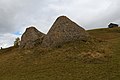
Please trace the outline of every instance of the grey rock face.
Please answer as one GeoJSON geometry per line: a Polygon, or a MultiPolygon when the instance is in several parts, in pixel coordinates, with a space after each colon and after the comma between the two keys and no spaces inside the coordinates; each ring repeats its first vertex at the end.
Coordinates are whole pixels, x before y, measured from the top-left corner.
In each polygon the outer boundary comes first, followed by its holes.
{"type": "Polygon", "coordinates": [[[27,28],[25,32],[23,34],[21,38],[20,47],[21,48],[32,48],[36,46],[36,45],[40,45],[41,44],[43,39],[45,35],[46,34],[44,34],[39,31],[34,27],[31,27],[27,28]]]}
{"type": "Polygon", "coordinates": [[[63,43],[76,40],[82,40],[89,36],[87,32],[84,30],[86,29],[84,29],[75,23],[65,16],[61,16],[57,18],[57,19],[47,34],[44,38],[43,43],[42,41],[42,46],[45,47],[54,47],[63,43]]]}

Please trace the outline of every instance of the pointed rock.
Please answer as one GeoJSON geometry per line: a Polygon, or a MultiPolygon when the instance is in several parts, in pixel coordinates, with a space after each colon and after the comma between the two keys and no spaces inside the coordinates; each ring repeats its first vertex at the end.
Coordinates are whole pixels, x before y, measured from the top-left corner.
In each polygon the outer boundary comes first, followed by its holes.
{"type": "Polygon", "coordinates": [[[45,47],[54,47],[66,42],[77,40],[81,40],[87,37],[88,35],[86,31],[84,30],[86,29],[84,29],[75,23],[65,16],[61,16],[59,17],[58,17],[53,25],[47,34],[44,38],[43,43],[42,41],[42,46],[45,47]]]}
{"type": "Polygon", "coordinates": [[[27,28],[25,32],[23,34],[21,38],[20,47],[21,48],[27,48],[27,49],[35,47],[37,45],[41,44],[43,39],[45,35],[46,34],[44,34],[36,29],[35,27],[31,27],[27,28]]]}

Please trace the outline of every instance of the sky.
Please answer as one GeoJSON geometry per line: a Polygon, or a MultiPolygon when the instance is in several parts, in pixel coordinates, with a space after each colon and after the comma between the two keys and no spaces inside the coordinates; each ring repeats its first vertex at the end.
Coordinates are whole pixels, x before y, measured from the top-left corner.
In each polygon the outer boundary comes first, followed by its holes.
{"type": "Polygon", "coordinates": [[[120,5],[120,0],[0,0],[0,47],[4,47],[2,48],[8,47],[13,45],[15,38],[20,37],[27,27],[31,26],[31,25],[35,26],[38,30],[46,34],[54,22],[56,18],[63,15],[68,17],[79,25],[87,30],[90,29],[103,28],[107,27],[107,26],[110,22],[114,22],[115,23],[120,24],[120,8],[119,3],[120,5]]]}

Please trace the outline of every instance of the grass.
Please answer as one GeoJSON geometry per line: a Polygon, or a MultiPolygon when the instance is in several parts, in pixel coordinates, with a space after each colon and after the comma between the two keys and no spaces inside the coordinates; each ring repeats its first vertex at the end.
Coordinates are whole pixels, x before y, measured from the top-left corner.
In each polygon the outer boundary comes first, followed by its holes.
{"type": "Polygon", "coordinates": [[[7,49],[1,50],[0,51],[0,80],[120,80],[120,53],[120,28],[113,28],[109,29],[99,29],[86,31],[94,38],[91,38],[87,41],[79,41],[71,42],[67,43],[62,46],[58,47],[60,48],[48,49],[40,48],[39,46],[33,49],[29,50],[19,50],[18,48],[12,47],[7,49]],[[103,56],[99,56],[98,54],[102,55],[103,56]]]}

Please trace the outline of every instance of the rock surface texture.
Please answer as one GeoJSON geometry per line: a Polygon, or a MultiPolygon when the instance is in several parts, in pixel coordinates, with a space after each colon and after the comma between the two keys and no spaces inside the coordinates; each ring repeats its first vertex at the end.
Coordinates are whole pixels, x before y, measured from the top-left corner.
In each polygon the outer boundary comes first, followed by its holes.
{"type": "Polygon", "coordinates": [[[41,44],[43,39],[45,35],[46,34],[44,34],[36,29],[35,27],[31,27],[27,28],[25,32],[23,34],[21,38],[20,47],[21,48],[32,48],[36,46],[36,45],[40,45],[41,44]]]}
{"type": "Polygon", "coordinates": [[[77,40],[83,40],[87,37],[89,36],[87,32],[84,30],[86,29],[84,29],[75,23],[65,16],[62,16],[58,17],[54,24],[53,24],[51,28],[47,34],[44,38],[43,43],[42,41],[42,46],[45,47],[53,47],[58,46],[64,43],[77,40]]]}

